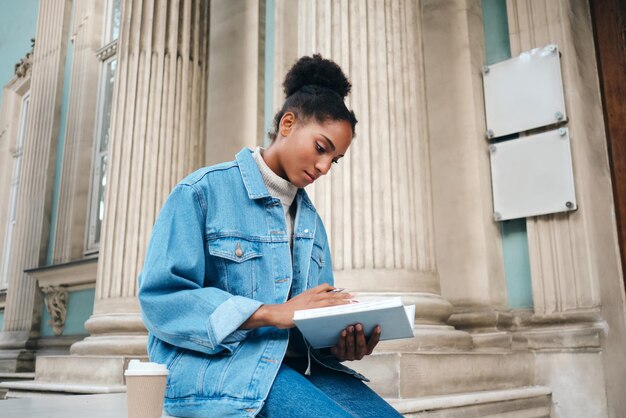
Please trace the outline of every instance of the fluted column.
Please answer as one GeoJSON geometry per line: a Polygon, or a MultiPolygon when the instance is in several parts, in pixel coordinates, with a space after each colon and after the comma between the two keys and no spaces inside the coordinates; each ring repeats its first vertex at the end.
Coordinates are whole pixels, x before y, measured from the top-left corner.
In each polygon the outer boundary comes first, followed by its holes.
{"type": "Polygon", "coordinates": [[[41,304],[36,281],[25,274],[23,270],[39,266],[45,259],[49,229],[49,220],[46,216],[50,203],[56,153],[56,141],[59,129],[59,119],[55,117],[61,106],[66,40],[71,2],[67,0],[53,0],[40,3],[33,60],[29,117],[27,122],[23,149],[24,153],[11,258],[9,262],[9,280],[3,330],[0,340],[0,348],[10,348],[23,349],[29,337],[38,335],[38,323],[41,304]]]}
{"type": "Polygon", "coordinates": [[[451,313],[452,305],[440,296],[440,286],[435,259],[430,168],[419,10],[414,1],[372,1],[362,2],[301,0],[299,4],[298,54],[303,55],[319,53],[336,61],[347,74],[354,86],[346,104],[357,114],[356,137],[347,155],[333,170],[332,175],[318,181],[309,191],[329,233],[336,283],[359,293],[361,298],[382,294],[402,296],[405,303],[416,303],[416,324],[442,325],[451,313]]]}
{"type": "MultiPolygon", "coordinates": [[[[595,193],[608,192],[608,190],[594,192],[584,179],[586,171],[590,175],[604,172],[605,177],[609,175],[599,89],[597,85],[597,71],[595,65],[578,66],[583,62],[596,63],[588,6],[581,7],[577,2],[525,1],[512,1],[508,3],[509,13],[509,25],[512,55],[552,43],[558,44],[562,54],[561,58],[569,130],[571,134],[577,194],[581,207],[578,211],[531,218],[527,221],[533,290],[533,302],[536,315],[550,315],[556,313],[597,310],[600,304],[600,298],[593,249],[588,247],[592,226],[585,226],[585,219],[593,215],[588,213],[595,204],[590,200],[595,193]],[[597,153],[603,151],[590,165],[575,160],[584,158],[586,151],[597,153]],[[594,143],[584,141],[594,137],[594,143]]],[[[610,188],[610,182],[603,186],[610,188]]],[[[609,209],[608,203],[603,212],[609,209]]]]}
{"type": "Polygon", "coordinates": [[[454,305],[455,311],[447,322],[460,329],[472,329],[475,346],[487,345],[491,350],[495,346],[506,347],[511,345],[511,335],[497,331],[497,327],[511,320],[511,316],[505,312],[507,307],[500,225],[493,220],[493,211],[489,157],[486,151],[484,107],[481,74],[481,68],[485,62],[484,31],[481,0],[421,0],[426,86],[431,147],[430,158],[432,167],[435,235],[438,270],[441,278],[442,295],[454,305]]]}
{"type": "MultiPolygon", "coordinates": [[[[617,237],[610,172],[589,3],[584,1],[508,0],[507,5],[512,55],[551,43],[558,44],[561,54],[561,65],[571,143],[575,185],[578,203],[578,211],[530,218],[527,223],[534,309],[533,322],[552,325],[570,321],[570,326],[560,326],[551,333],[549,341],[549,348],[579,349],[581,355],[591,347],[602,352],[603,376],[610,416],[619,416],[626,408],[626,400],[620,390],[626,383],[626,367],[623,361],[623,351],[626,344],[626,328],[624,312],[624,288],[617,237]],[[574,337],[589,335],[589,328],[596,330],[593,343],[581,343],[582,338],[574,337]]],[[[568,394],[570,388],[564,388],[561,396],[556,390],[555,399],[568,394]]],[[[560,371],[564,364],[557,364],[553,369],[560,371]]],[[[574,416],[573,411],[563,415],[574,416]]]]}
{"type": "Polygon", "coordinates": [[[96,53],[101,46],[101,39],[104,16],[99,9],[104,7],[105,1],[81,0],[73,0],[72,27],[71,37],[73,46],[72,66],[68,83],[72,86],[69,92],[66,124],[60,180],[58,185],[59,196],[52,263],[57,264],[82,258],[85,248],[85,234],[88,222],[89,188],[92,179],[88,174],[91,169],[98,96],[94,92],[94,86],[98,86],[99,67],[101,62],[96,53]]]}
{"type": "Polygon", "coordinates": [[[210,130],[207,142],[205,164],[210,165],[233,160],[235,155],[244,146],[253,148],[257,145],[262,145],[265,134],[263,124],[264,100],[265,0],[211,0],[210,50],[207,121],[210,130]]]}
{"type": "Polygon", "coordinates": [[[84,324],[92,336],[72,345],[72,354],[102,354],[145,355],[147,336],[140,317],[137,299],[137,278],[142,266],[151,230],[158,211],[174,185],[187,174],[202,165],[204,154],[208,45],[209,2],[198,0],[124,0],[122,7],[122,20],[118,51],[118,74],[113,98],[112,135],[109,147],[110,163],[108,170],[104,220],[93,316],[84,324]]]}

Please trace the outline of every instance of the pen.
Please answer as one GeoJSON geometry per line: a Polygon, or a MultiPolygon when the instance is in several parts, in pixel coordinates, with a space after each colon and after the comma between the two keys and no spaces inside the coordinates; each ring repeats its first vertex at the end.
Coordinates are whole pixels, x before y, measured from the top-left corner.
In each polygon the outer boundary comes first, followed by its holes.
{"type": "Polygon", "coordinates": [[[344,288],[335,288],[335,289],[328,291],[331,293],[337,293],[342,292],[346,289],[344,288]]]}

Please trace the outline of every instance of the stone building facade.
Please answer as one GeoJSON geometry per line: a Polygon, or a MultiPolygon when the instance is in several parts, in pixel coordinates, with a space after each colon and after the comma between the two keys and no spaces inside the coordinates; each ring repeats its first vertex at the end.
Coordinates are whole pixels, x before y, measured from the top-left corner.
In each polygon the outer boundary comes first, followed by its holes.
{"type": "Polygon", "coordinates": [[[372,378],[371,386],[408,416],[621,417],[626,407],[620,388],[626,387],[624,289],[591,5],[583,0],[370,0],[50,0],[40,2],[34,50],[25,57],[4,89],[0,118],[0,234],[3,323],[0,338],[0,370],[8,396],[124,392],[123,371],[130,358],[145,358],[147,337],[137,302],[137,281],[153,223],[172,186],[195,168],[231,159],[242,146],[264,145],[268,123],[283,99],[279,83],[298,56],[318,52],[339,62],[354,86],[347,105],[358,114],[357,137],[344,161],[309,191],[330,235],[336,283],[366,297],[397,295],[416,306],[415,339],[381,343],[375,354],[352,366],[372,378]],[[494,219],[481,73],[484,64],[549,44],[559,44],[569,128],[578,205],[578,211],[522,219],[516,224],[522,231],[509,233],[494,219]],[[515,303],[511,283],[524,275],[509,266],[511,260],[527,260],[528,303],[515,303]],[[512,241],[521,237],[528,244],[516,247],[512,241]]]}

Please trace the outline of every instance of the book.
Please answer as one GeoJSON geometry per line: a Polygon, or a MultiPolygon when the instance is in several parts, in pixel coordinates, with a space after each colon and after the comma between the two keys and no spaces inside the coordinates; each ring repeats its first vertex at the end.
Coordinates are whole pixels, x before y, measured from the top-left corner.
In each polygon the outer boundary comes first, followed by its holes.
{"type": "Polygon", "coordinates": [[[340,333],[349,326],[358,323],[362,324],[366,337],[370,336],[377,325],[381,325],[381,335],[380,340],[388,340],[414,337],[413,329],[415,310],[415,305],[403,306],[400,296],[329,307],[294,311],[294,322],[305,338],[313,348],[323,348],[336,346],[339,340],[340,333]]]}

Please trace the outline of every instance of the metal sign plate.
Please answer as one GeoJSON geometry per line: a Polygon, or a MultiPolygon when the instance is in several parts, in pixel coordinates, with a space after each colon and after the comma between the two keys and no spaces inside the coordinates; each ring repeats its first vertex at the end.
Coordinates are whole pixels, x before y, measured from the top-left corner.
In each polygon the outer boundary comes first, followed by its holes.
{"type": "Polygon", "coordinates": [[[489,149],[491,163],[494,212],[494,219],[499,221],[574,210],[577,208],[568,128],[561,128],[556,130],[490,145],[489,149]]]}
{"type": "Polygon", "coordinates": [[[549,45],[544,48],[538,48],[522,53],[518,57],[489,66],[483,67],[483,82],[487,129],[487,138],[493,138],[524,131],[565,121],[567,116],[565,107],[558,46],[554,45],[549,45]]]}

